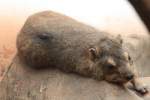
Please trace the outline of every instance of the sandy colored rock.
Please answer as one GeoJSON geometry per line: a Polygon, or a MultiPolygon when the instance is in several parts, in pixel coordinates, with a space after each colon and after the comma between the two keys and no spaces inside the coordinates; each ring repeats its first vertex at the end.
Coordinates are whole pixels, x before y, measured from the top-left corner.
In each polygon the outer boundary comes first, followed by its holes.
{"type": "MultiPolygon", "coordinates": [[[[104,81],[97,81],[92,79],[79,76],[72,74],[64,73],[54,69],[38,70],[34,70],[29,68],[24,63],[23,65],[17,57],[13,60],[13,62],[4,78],[1,83],[0,86],[1,93],[0,94],[0,100],[148,100],[150,99],[150,95],[147,95],[143,97],[136,95],[136,93],[126,88],[123,88],[119,86],[108,83],[104,81]]],[[[144,80],[147,84],[150,83],[150,78],[144,79],[146,80],[144,80]]]]}

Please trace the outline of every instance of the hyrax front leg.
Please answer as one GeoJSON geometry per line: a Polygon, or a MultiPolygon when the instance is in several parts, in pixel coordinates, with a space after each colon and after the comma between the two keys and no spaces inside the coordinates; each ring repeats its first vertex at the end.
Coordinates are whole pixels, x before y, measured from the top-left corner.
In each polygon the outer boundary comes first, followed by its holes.
{"type": "Polygon", "coordinates": [[[132,83],[135,90],[141,94],[145,94],[149,92],[147,86],[142,82],[141,81],[141,80],[136,77],[134,78],[133,79],[131,82],[132,83]]]}

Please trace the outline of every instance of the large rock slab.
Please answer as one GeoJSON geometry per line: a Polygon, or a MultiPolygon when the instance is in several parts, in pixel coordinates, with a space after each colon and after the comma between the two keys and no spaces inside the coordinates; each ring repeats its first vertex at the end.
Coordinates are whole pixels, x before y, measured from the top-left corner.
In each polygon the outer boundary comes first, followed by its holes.
{"type": "MultiPolygon", "coordinates": [[[[150,100],[150,95],[148,94],[145,96],[138,96],[134,91],[130,90],[127,88],[113,84],[108,83],[104,81],[97,81],[93,79],[80,76],[70,73],[65,73],[55,69],[51,69],[37,70],[31,69],[26,65],[21,62],[18,58],[19,57],[15,57],[15,58],[10,66],[1,83],[0,86],[1,93],[0,94],[0,100],[150,100]]],[[[144,79],[146,80],[144,80],[147,84],[150,83],[150,78],[144,79]]]]}

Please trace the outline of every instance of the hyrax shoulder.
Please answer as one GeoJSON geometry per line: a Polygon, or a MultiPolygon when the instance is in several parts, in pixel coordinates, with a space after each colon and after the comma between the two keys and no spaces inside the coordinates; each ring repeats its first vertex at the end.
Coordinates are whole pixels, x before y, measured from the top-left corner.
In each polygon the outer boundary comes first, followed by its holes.
{"type": "Polygon", "coordinates": [[[21,59],[30,66],[35,68],[54,67],[61,69],[68,72],[73,72],[87,76],[94,77],[98,79],[104,78],[109,81],[113,81],[115,82],[119,81],[124,82],[128,81],[131,77],[127,78],[127,76],[132,76],[132,72],[129,68],[131,64],[130,59],[128,55],[124,50],[120,42],[116,39],[110,38],[104,33],[100,32],[92,27],[81,23],[71,18],[61,14],[56,13],[49,11],[38,13],[29,17],[25,23],[18,36],[17,41],[18,54],[21,59]]]}

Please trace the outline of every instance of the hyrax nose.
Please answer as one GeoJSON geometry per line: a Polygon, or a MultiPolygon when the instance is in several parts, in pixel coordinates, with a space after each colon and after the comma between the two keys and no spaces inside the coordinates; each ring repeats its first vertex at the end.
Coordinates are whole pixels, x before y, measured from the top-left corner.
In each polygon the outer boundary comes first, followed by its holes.
{"type": "Polygon", "coordinates": [[[133,79],[134,75],[132,74],[128,74],[126,77],[127,80],[129,80],[133,79]]]}

